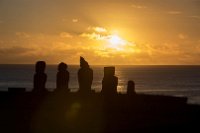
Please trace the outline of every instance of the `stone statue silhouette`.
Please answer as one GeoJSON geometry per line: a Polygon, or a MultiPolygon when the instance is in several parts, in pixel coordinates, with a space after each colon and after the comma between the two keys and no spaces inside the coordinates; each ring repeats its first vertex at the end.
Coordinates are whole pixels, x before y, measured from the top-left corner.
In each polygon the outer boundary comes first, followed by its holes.
{"type": "Polygon", "coordinates": [[[131,80],[128,81],[127,89],[127,93],[128,95],[132,95],[136,94],[135,89],[135,82],[131,80]]]}
{"type": "Polygon", "coordinates": [[[104,76],[102,82],[102,93],[105,94],[116,94],[117,92],[118,79],[115,75],[115,67],[104,67],[104,76]]]}
{"type": "Polygon", "coordinates": [[[58,70],[56,80],[56,88],[60,90],[61,89],[67,89],[65,90],[70,91],[68,90],[69,76],[69,72],[67,70],[68,67],[67,64],[66,64],[62,62],[58,65],[58,70]]]}
{"type": "Polygon", "coordinates": [[[93,79],[93,71],[89,66],[87,61],[84,61],[86,60],[82,57],[80,57],[80,68],[78,72],[78,78],[79,88],[79,92],[86,93],[90,92],[91,91],[91,87],[93,79]]]}
{"type": "Polygon", "coordinates": [[[33,91],[38,92],[45,91],[46,86],[45,88],[45,86],[47,78],[47,75],[45,73],[46,63],[43,61],[40,61],[36,62],[35,68],[34,81],[34,87],[33,91]]]}

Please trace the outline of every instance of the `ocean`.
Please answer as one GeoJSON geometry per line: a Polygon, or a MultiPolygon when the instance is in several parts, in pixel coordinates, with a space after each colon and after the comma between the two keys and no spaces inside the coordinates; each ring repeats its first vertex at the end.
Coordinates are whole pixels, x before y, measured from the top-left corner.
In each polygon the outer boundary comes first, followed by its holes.
{"type": "MultiPolygon", "coordinates": [[[[115,66],[116,70],[115,75],[119,78],[118,88],[118,92],[122,93],[126,93],[126,89],[128,80],[133,80],[136,85],[136,93],[140,93],[158,95],[163,95],[176,96],[180,97],[184,96],[188,97],[188,103],[196,104],[200,104],[200,66],[139,66],[115,66]]],[[[33,87],[33,81],[34,69],[35,69],[34,65],[0,65],[0,91],[7,91],[7,88],[12,87],[26,87],[27,91],[31,91],[33,87]]],[[[47,65],[45,73],[48,75],[46,86],[49,90],[49,91],[53,91],[56,85],[56,81],[57,65],[47,65]]],[[[101,92],[101,82],[103,78],[103,72],[104,66],[91,66],[94,73],[94,77],[92,87],[96,92],[101,92]]],[[[80,66],[76,65],[69,65],[68,68],[70,75],[69,88],[70,86],[71,91],[77,91],[78,89],[77,72],[80,66]]]]}

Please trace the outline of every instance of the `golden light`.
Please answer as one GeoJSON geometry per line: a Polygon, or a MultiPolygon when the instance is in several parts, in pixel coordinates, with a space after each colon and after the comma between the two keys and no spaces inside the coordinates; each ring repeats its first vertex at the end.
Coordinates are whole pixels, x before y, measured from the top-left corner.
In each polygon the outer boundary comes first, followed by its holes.
{"type": "Polygon", "coordinates": [[[111,35],[108,40],[109,44],[109,47],[112,48],[113,48],[117,50],[123,50],[123,45],[124,47],[126,45],[126,41],[122,39],[122,38],[117,35],[111,35]]]}
{"type": "Polygon", "coordinates": [[[107,29],[103,27],[91,27],[87,28],[89,29],[91,33],[87,32],[82,34],[81,37],[88,38],[91,42],[90,50],[91,49],[93,49],[97,55],[99,55],[102,57],[109,57],[114,55],[118,56],[119,55],[125,57],[130,55],[134,53],[135,53],[136,49],[135,43],[132,41],[126,40],[125,38],[121,37],[118,31],[112,31],[107,29]]]}

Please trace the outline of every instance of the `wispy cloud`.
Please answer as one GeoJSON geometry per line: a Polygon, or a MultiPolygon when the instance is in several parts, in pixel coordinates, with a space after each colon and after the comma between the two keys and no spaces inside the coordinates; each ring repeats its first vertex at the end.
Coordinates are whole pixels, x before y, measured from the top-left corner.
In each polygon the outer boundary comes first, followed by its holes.
{"type": "Polygon", "coordinates": [[[168,11],[167,14],[174,15],[179,15],[183,13],[180,11],[168,11]]]}
{"type": "Polygon", "coordinates": [[[79,36],[84,37],[86,37],[90,39],[97,40],[105,40],[107,37],[108,32],[106,28],[102,27],[90,27],[92,26],[88,27],[86,32],[83,33],[79,36]]]}
{"type": "Polygon", "coordinates": [[[130,6],[137,9],[143,9],[147,8],[147,7],[143,5],[139,5],[133,4],[130,6]]]}
{"type": "Polygon", "coordinates": [[[122,55],[127,56],[127,55],[135,52],[135,45],[134,43],[127,40],[123,38],[119,35],[115,33],[113,33],[107,29],[103,27],[89,27],[88,30],[80,35],[82,37],[87,38],[90,40],[94,41],[94,43],[99,43],[99,45],[96,45],[93,49],[98,56],[101,56],[108,57],[111,55],[115,54],[119,54],[120,53],[122,55]]]}
{"type": "Polygon", "coordinates": [[[200,19],[200,16],[194,15],[188,17],[191,17],[189,18],[200,19]]]}
{"type": "MultiPolygon", "coordinates": [[[[73,63],[77,64],[79,56],[83,56],[87,58],[91,64],[141,64],[179,64],[196,62],[200,61],[199,58],[200,42],[195,42],[187,43],[188,41],[181,40],[181,45],[178,43],[172,43],[168,42],[158,45],[146,43],[135,43],[127,40],[119,35],[118,37],[113,34],[111,34],[109,29],[105,29],[107,30],[107,34],[87,30],[82,34],[82,37],[75,35],[71,38],[66,41],[66,38],[60,37],[60,34],[54,35],[42,35],[30,34],[30,38],[26,39],[17,37],[16,42],[9,46],[12,43],[10,39],[0,41],[0,44],[4,43],[6,45],[0,45],[0,63],[10,63],[8,62],[17,63],[33,63],[37,60],[42,59],[50,63],[57,63],[61,61],[65,61],[68,63],[73,63]],[[189,44],[193,43],[192,47],[188,47],[188,43],[189,44]],[[115,40],[117,40],[117,47],[115,47],[115,40]],[[188,52],[192,50],[194,52],[188,52]],[[98,59],[98,62],[95,60],[98,59]]],[[[177,34],[177,38],[184,39],[188,39],[187,34],[181,33],[177,34]]],[[[69,33],[65,32],[64,36],[69,33]]]]}
{"type": "Polygon", "coordinates": [[[185,39],[189,37],[185,34],[181,33],[179,34],[178,35],[179,39],[185,39]]]}
{"type": "Polygon", "coordinates": [[[83,33],[79,36],[88,38],[90,39],[93,40],[103,40],[107,37],[106,36],[96,33],[92,32],[94,33],[83,33]]]}
{"type": "Polygon", "coordinates": [[[19,37],[25,38],[29,38],[30,36],[28,33],[24,32],[16,32],[15,35],[19,37]]]}
{"type": "Polygon", "coordinates": [[[28,52],[32,50],[31,48],[28,48],[20,46],[14,46],[10,47],[0,47],[0,54],[8,54],[12,55],[19,54],[23,54],[28,52]]]}
{"type": "Polygon", "coordinates": [[[80,21],[76,18],[72,19],[73,24],[74,23],[78,23],[76,22],[80,21]]]}
{"type": "Polygon", "coordinates": [[[72,38],[73,37],[70,33],[66,32],[61,32],[60,35],[61,38],[72,38]]]}
{"type": "Polygon", "coordinates": [[[87,30],[93,32],[104,33],[108,32],[106,28],[102,27],[93,27],[91,26],[87,28],[87,30]]]}

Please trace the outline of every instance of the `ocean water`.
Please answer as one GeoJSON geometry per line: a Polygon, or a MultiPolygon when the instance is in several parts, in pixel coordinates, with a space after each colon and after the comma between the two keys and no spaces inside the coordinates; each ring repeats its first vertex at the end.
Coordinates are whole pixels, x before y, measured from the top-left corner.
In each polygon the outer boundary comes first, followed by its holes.
{"type": "MultiPolygon", "coordinates": [[[[180,97],[184,96],[188,97],[188,103],[200,104],[200,66],[116,66],[116,71],[115,73],[119,80],[118,88],[118,92],[122,93],[126,93],[127,81],[130,80],[134,80],[136,85],[136,92],[139,93],[151,94],[162,95],[179,96],[180,97]]],[[[0,65],[0,91],[6,91],[8,87],[23,87],[27,88],[27,91],[32,91],[33,85],[34,65],[0,65]]],[[[46,69],[46,73],[48,76],[46,86],[50,91],[53,91],[56,85],[55,81],[56,81],[57,65],[47,65],[46,69]]],[[[91,66],[94,72],[94,76],[92,88],[97,92],[101,91],[101,83],[103,76],[103,66],[91,66]]],[[[71,91],[77,91],[78,89],[77,72],[80,66],[73,65],[69,65],[68,70],[70,73],[70,77],[69,86],[71,89],[71,91]]]]}

